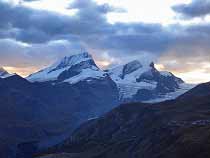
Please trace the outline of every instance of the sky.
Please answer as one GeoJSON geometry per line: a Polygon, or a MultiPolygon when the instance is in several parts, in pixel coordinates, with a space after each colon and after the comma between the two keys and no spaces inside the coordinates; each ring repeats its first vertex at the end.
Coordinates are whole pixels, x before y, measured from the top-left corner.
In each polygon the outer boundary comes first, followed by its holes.
{"type": "Polygon", "coordinates": [[[189,83],[198,83],[210,81],[210,0],[126,0],[0,0],[0,65],[10,72],[15,72],[22,76],[26,76],[43,68],[51,64],[60,58],[84,51],[91,53],[99,66],[105,68],[118,64],[122,64],[135,59],[145,62],[155,61],[158,70],[170,71],[183,79],[189,83]]]}

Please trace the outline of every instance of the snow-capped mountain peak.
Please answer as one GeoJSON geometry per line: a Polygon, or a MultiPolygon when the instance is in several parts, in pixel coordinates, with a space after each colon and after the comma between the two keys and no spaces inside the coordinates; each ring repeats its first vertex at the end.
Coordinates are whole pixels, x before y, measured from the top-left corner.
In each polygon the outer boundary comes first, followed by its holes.
{"type": "Polygon", "coordinates": [[[67,56],[55,63],[53,65],[38,72],[30,75],[27,79],[32,82],[44,82],[49,81],[64,82],[75,83],[79,81],[84,80],[88,78],[98,78],[103,77],[105,76],[105,72],[104,72],[98,68],[94,61],[92,57],[88,52],[84,52],[84,53],[77,54],[69,56],[67,56]]]}
{"type": "Polygon", "coordinates": [[[8,72],[2,67],[0,67],[0,76],[2,76],[8,74],[8,72]]]}
{"type": "Polygon", "coordinates": [[[11,74],[8,72],[2,67],[0,67],[0,78],[6,78],[11,76],[15,74],[11,74]]]}
{"type": "Polygon", "coordinates": [[[139,62],[141,61],[135,60],[133,61],[132,61],[124,65],[123,68],[122,76],[120,77],[124,78],[125,76],[126,75],[131,73],[143,67],[141,63],[139,62]]]}
{"type": "Polygon", "coordinates": [[[83,62],[84,63],[88,61],[90,61],[90,65],[91,64],[97,67],[94,62],[92,57],[88,52],[84,52],[84,53],[77,54],[69,56],[66,56],[54,64],[52,65],[52,69],[54,69],[50,71],[61,69],[68,67],[70,67],[83,62]]]}
{"type": "MultiPolygon", "coordinates": [[[[143,64],[139,61],[138,60],[134,60],[124,65],[118,66],[114,68],[107,70],[107,71],[110,76],[115,82],[119,88],[120,98],[123,101],[145,101],[150,100],[157,97],[158,98],[165,97],[162,95],[165,95],[171,93],[176,92],[181,88],[183,87],[184,81],[174,75],[170,72],[164,71],[158,71],[155,66],[154,62],[149,63],[147,64],[143,64]]],[[[170,99],[173,99],[173,96],[175,97],[179,94],[178,93],[176,94],[169,98],[170,97],[166,96],[170,99]]],[[[179,93],[181,94],[186,91],[186,87],[184,90],[179,93]]]]}
{"type": "Polygon", "coordinates": [[[67,56],[63,58],[51,66],[29,76],[27,79],[32,82],[52,82],[53,84],[66,83],[74,84],[79,82],[84,81],[89,84],[98,81],[106,81],[110,80],[114,81],[118,88],[120,97],[120,101],[124,102],[135,101],[148,101],[157,99],[172,99],[185,92],[191,87],[186,85],[183,80],[177,77],[170,72],[164,71],[159,71],[155,66],[154,62],[141,64],[143,63],[138,60],[134,60],[123,65],[116,66],[105,71],[101,70],[95,63],[91,55],[86,52],[83,53],[67,56]]]}
{"type": "Polygon", "coordinates": [[[117,82],[123,82],[136,83],[136,79],[143,73],[151,70],[152,68],[148,65],[144,64],[144,65],[138,60],[133,60],[133,61],[126,63],[126,64],[115,67],[108,70],[107,70],[112,79],[117,82]]]}

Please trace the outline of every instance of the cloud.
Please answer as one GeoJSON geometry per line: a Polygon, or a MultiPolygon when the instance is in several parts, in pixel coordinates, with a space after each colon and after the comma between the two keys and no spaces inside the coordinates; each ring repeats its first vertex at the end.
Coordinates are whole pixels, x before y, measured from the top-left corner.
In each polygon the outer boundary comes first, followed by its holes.
{"type": "Polygon", "coordinates": [[[187,18],[189,18],[204,17],[210,14],[210,1],[208,0],[191,0],[193,1],[189,4],[180,4],[172,7],[173,10],[178,13],[182,15],[182,17],[187,18]]]}
{"type": "Polygon", "coordinates": [[[76,53],[77,53],[77,51],[80,47],[81,46],[76,43],[70,42],[66,40],[60,40],[52,41],[42,44],[36,44],[30,45],[25,43],[10,39],[0,39],[0,49],[1,47],[0,56],[0,66],[11,67],[23,68],[26,67],[38,67],[38,68],[52,64],[52,62],[59,59],[68,54],[69,55],[76,53]],[[71,52],[68,51],[71,50],[71,52]]]}
{"type": "Polygon", "coordinates": [[[127,24],[123,23],[111,24],[107,22],[106,13],[124,11],[119,8],[115,8],[105,4],[99,5],[95,2],[90,0],[82,0],[80,1],[75,1],[71,3],[69,8],[78,10],[75,16],[67,16],[46,11],[28,8],[21,5],[12,5],[4,2],[0,2],[0,18],[2,19],[0,22],[0,38],[8,38],[27,43],[33,44],[47,42],[54,40],[63,40],[76,41],[90,49],[105,50],[109,51],[126,53],[129,51],[134,54],[140,51],[151,51],[158,52],[163,51],[166,47],[165,42],[166,44],[171,37],[165,32],[160,24],[155,24],[133,23],[127,24]]]}
{"type": "Polygon", "coordinates": [[[209,70],[208,66],[210,66],[210,48],[209,41],[210,43],[210,38],[208,35],[210,32],[210,24],[203,24],[201,25],[194,25],[182,27],[182,30],[179,30],[179,34],[176,37],[176,39],[171,45],[166,52],[163,53],[159,56],[158,63],[164,65],[164,69],[173,72],[178,75],[179,75],[190,82],[206,82],[210,79],[208,78],[203,78],[201,81],[200,78],[195,74],[202,74],[206,76],[208,76],[209,72],[209,70]]]}
{"type": "Polygon", "coordinates": [[[106,16],[108,12],[121,12],[125,10],[119,8],[115,8],[106,4],[99,5],[95,1],[89,0],[77,0],[70,3],[69,8],[76,10],[75,15],[68,16],[49,11],[32,9],[22,5],[13,5],[0,0],[0,62],[2,66],[23,67],[37,67],[37,69],[48,65],[63,56],[73,54],[85,49],[92,53],[98,61],[109,60],[110,63],[126,62],[135,58],[151,60],[155,60],[163,63],[166,69],[174,71],[189,71],[193,69],[193,65],[202,67],[201,63],[209,62],[210,58],[210,48],[209,44],[210,40],[210,23],[203,24],[183,25],[178,24],[176,25],[162,26],[161,24],[143,23],[139,22],[133,23],[118,23],[112,24],[108,23],[106,16]]]}
{"type": "Polygon", "coordinates": [[[33,9],[20,5],[14,5],[4,2],[0,1],[0,28],[6,30],[12,30],[16,29],[16,31],[12,33],[8,34],[10,38],[14,38],[21,41],[32,43],[38,43],[47,41],[57,39],[61,36],[67,36],[71,34],[81,36],[79,35],[97,34],[112,31],[107,29],[108,26],[105,15],[109,12],[116,10],[107,5],[98,5],[94,2],[88,0],[86,1],[80,1],[72,4],[73,9],[78,9],[78,13],[74,16],[68,16],[42,10],[37,10],[33,9]]]}
{"type": "Polygon", "coordinates": [[[89,15],[91,11],[92,12],[100,14],[105,14],[111,12],[126,12],[126,10],[122,8],[119,8],[111,6],[110,5],[106,3],[101,5],[99,5],[95,2],[91,0],[81,0],[79,1],[72,1],[74,2],[70,4],[69,9],[79,9],[80,13],[84,12],[88,15],[89,15]]]}

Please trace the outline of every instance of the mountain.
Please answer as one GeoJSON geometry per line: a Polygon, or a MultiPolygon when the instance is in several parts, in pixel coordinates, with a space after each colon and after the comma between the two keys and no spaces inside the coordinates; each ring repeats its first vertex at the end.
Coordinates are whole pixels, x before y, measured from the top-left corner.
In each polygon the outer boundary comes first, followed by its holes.
{"type": "Polygon", "coordinates": [[[171,73],[170,72],[162,71],[158,71],[155,67],[154,63],[153,62],[149,64],[141,64],[141,62],[137,60],[134,60],[124,65],[118,66],[114,68],[106,70],[108,73],[118,86],[120,93],[120,100],[123,102],[137,102],[141,101],[148,102],[159,102],[161,101],[173,99],[187,91],[192,88],[192,85],[186,84],[185,84],[183,80],[177,77],[171,73]]]}
{"type": "Polygon", "coordinates": [[[74,131],[72,135],[62,143],[41,154],[42,155],[47,155],[39,158],[43,158],[67,157],[87,158],[98,157],[109,158],[134,158],[138,157],[151,158],[191,158],[189,157],[197,158],[210,157],[210,140],[209,142],[210,134],[210,121],[209,116],[210,112],[209,108],[210,102],[209,98],[210,96],[210,83],[207,83],[199,85],[175,100],[167,101],[161,103],[149,104],[144,103],[126,104],[118,107],[101,117],[87,122],[82,125],[78,129],[74,131]]]}
{"type": "Polygon", "coordinates": [[[197,98],[202,99],[204,97],[205,100],[206,96],[210,96],[210,82],[206,82],[208,83],[204,83],[199,85],[194,88],[193,88],[189,91],[182,95],[177,98],[181,99],[186,99],[197,98]]]}
{"type": "Polygon", "coordinates": [[[8,73],[3,67],[0,67],[0,78],[5,78],[10,76],[14,74],[12,74],[8,73]]]}
{"type": "Polygon", "coordinates": [[[148,64],[141,64],[141,62],[137,60],[132,61],[124,65],[121,65],[104,71],[99,68],[95,63],[92,57],[89,53],[85,52],[84,53],[72,55],[64,58],[50,66],[42,70],[27,77],[30,82],[50,82],[54,84],[65,83],[63,82],[74,84],[84,80],[88,81],[95,80],[104,80],[105,78],[109,78],[114,81],[118,88],[119,92],[119,99],[121,103],[136,102],[160,102],[166,100],[174,99],[180,95],[184,93],[193,87],[193,85],[186,84],[183,80],[173,75],[172,73],[164,71],[158,71],[155,67],[154,63],[148,64]]]}
{"type": "Polygon", "coordinates": [[[137,101],[152,101],[160,97],[166,99],[163,97],[176,93],[179,95],[184,91],[179,87],[184,84],[182,80],[167,72],[159,72],[152,63],[146,66],[137,61],[132,62],[118,68],[105,71],[101,70],[95,63],[91,55],[86,52],[65,57],[57,62],[46,68],[25,78],[23,78],[15,74],[4,77],[0,77],[0,137],[4,143],[0,143],[0,157],[12,157],[15,153],[17,158],[30,158],[29,155],[35,151],[40,151],[60,143],[64,140],[77,128],[83,123],[89,120],[94,120],[109,111],[118,106],[120,102],[124,102],[119,95],[132,96],[131,100],[125,100],[130,102],[137,101]],[[131,91],[126,91],[126,93],[122,93],[123,85],[136,89],[136,94],[131,91]]]}
{"type": "Polygon", "coordinates": [[[29,81],[34,82],[44,82],[48,81],[55,82],[67,82],[73,84],[83,80],[102,79],[107,77],[106,73],[99,69],[95,63],[92,57],[89,53],[85,52],[83,53],[74,55],[66,57],[65,57],[51,66],[31,75],[27,78],[29,81]]]}
{"type": "Polygon", "coordinates": [[[63,140],[76,128],[82,123],[90,119],[98,117],[119,105],[118,98],[118,90],[116,84],[107,76],[96,78],[88,78],[85,80],[81,80],[72,84],[68,82],[59,82],[59,84],[53,84],[49,81],[43,82],[31,82],[17,75],[14,75],[6,78],[0,78],[0,136],[3,141],[0,141],[0,157],[9,158],[13,156],[17,153],[17,157],[23,158],[21,152],[17,152],[18,147],[22,148],[22,144],[31,144],[32,147],[38,150],[49,147],[63,140]]]}

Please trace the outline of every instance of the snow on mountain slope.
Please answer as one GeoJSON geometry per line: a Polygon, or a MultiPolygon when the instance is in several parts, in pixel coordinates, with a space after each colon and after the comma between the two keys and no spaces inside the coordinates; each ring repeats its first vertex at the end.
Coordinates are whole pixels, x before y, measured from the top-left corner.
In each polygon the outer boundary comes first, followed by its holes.
{"type": "Polygon", "coordinates": [[[44,82],[49,81],[55,83],[60,83],[64,82],[66,83],[75,84],[81,81],[92,81],[96,79],[99,80],[105,80],[107,81],[112,79],[118,87],[119,94],[119,98],[122,102],[141,101],[160,100],[173,99],[178,96],[182,94],[193,87],[186,84],[186,86],[183,80],[177,77],[171,73],[166,71],[158,71],[155,67],[154,63],[147,64],[143,64],[137,60],[132,61],[124,65],[117,66],[108,70],[104,71],[97,67],[91,55],[86,52],[84,53],[78,54],[67,57],[65,57],[51,66],[29,76],[27,79],[32,82],[44,82]]]}
{"type": "Polygon", "coordinates": [[[147,90],[151,89],[151,90],[156,88],[157,83],[156,82],[152,83],[150,83],[142,82],[137,84],[135,83],[131,83],[125,82],[127,83],[119,82],[117,84],[119,90],[120,100],[128,99],[133,97],[138,91],[140,89],[149,89],[147,90]]]}
{"type": "Polygon", "coordinates": [[[79,82],[77,81],[81,81],[87,79],[87,81],[89,81],[88,78],[93,78],[98,79],[103,78],[107,75],[102,71],[96,70],[95,69],[87,68],[88,69],[83,69],[80,74],[77,75],[68,79],[67,79],[62,82],[67,82],[73,84],[79,82]]]}
{"type": "Polygon", "coordinates": [[[15,74],[11,74],[6,71],[3,67],[0,67],[0,78],[6,78],[11,76],[15,74]]]}
{"type": "Polygon", "coordinates": [[[112,79],[118,83],[130,83],[141,84],[143,83],[138,83],[137,80],[138,77],[145,72],[149,72],[151,69],[152,68],[148,65],[142,66],[142,65],[139,61],[135,60],[135,61],[130,62],[124,65],[121,65],[109,70],[108,71],[108,72],[112,79]]]}
{"type": "Polygon", "coordinates": [[[193,86],[185,84],[183,80],[175,76],[171,73],[166,71],[159,71],[155,68],[154,63],[148,64],[141,64],[141,62],[137,60],[128,63],[124,65],[121,65],[111,69],[107,70],[108,73],[111,77],[116,83],[119,89],[120,96],[120,100],[127,102],[128,101],[152,101],[156,102],[175,98],[182,94],[193,87],[193,86]]]}
{"type": "Polygon", "coordinates": [[[51,66],[31,75],[27,77],[28,80],[32,82],[37,82],[56,81],[63,82],[76,83],[82,80],[85,80],[89,78],[94,78],[98,79],[102,78],[106,76],[106,73],[99,69],[95,63],[91,55],[86,52],[83,53],[74,55],[67,57],[65,57],[51,66]]]}
{"type": "Polygon", "coordinates": [[[120,98],[122,99],[131,98],[137,93],[139,89],[146,89],[151,90],[156,88],[157,84],[157,82],[153,81],[148,82],[146,81],[141,82],[137,82],[137,78],[145,72],[149,72],[151,69],[152,68],[148,65],[143,66],[139,61],[135,60],[124,65],[121,65],[107,71],[113,80],[117,83],[120,93],[120,98]],[[131,69],[132,68],[134,69],[131,69]]]}
{"type": "Polygon", "coordinates": [[[196,86],[195,84],[189,84],[183,83],[179,85],[179,89],[178,87],[175,91],[171,92],[161,95],[158,96],[158,98],[153,99],[146,101],[143,102],[147,103],[155,103],[162,102],[168,100],[173,100],[180,96],[181,95],[185,93],[196,86]]]}

